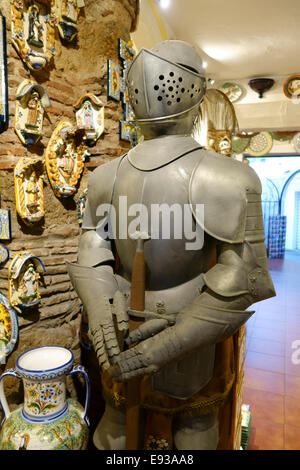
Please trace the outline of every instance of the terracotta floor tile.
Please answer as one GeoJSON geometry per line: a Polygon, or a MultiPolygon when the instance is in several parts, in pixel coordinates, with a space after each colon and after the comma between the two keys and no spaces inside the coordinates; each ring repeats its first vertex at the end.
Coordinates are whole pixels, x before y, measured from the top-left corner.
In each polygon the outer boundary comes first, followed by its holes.
{"type": "Polygon", "coordinates": [[[244,403],[250,404],[251,415],[257,419],[263,419],[277,423],[284,424],[284,397],[285,396],[269,392],[257,390],[246,387],[244,389],[244,403]]]}
{"type": "Polygon", "coordinates": [[[284,424],[274,423],[270,421],[262,419],[258,419],[252,416],[252,420],[248,445],[248,450],[284,450],[284,424]]]}
{"type": "Polygon", "coordinates": [[[299,397],[285,396],[284,403],[285,420],[285,424],[296,426],[300,428],[300,402],[299,397]]]}
{"type": "Polygon", "coordinates": [[[244,386],[247,387],[258,390],[270,392],[283,395],[285,391],[284,375],[279,373],[272,372],[248,367],[246,367],[244,373],[245,373],[244,380],[244,386]]]}
{"type": "Polygon", "coordinates": [[[272,355],[285,356],[285,344],[280,342],[270,341],[266,339],[265,340],[258,338],[253,337],[249,339],[249,343],[248,350],[251,351],[266,354],[272,355]]]}
{"type": "Polygon", "coordinates": [[[245,361],[245,366],[274,372],[283,373],[285,372],[285,358],[280,356],[275,356],[253,352],[248,350],[247,357],[245,361]]]}
{"type": "Polygon", "coordinates": [[[300,376],[289,375],[285,375],[285,395],[290,396],[298,398],[300,397],[300,376]]]}
{"type": "Polygon", "coordinates": [[[286,424],[284,427],[285,450],[300,450],[300,427],[296,427],[291,425],[286,424]]]}

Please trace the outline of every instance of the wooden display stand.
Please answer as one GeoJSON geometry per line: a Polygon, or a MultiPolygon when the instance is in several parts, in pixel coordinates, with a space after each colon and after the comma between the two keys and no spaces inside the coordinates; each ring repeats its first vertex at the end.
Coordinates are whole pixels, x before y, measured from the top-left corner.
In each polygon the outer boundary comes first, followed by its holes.
{"type": "Polygon", "coordinates": [[[243,402],[244,372],[245,351],[246,341],[246,327],[245,325],[233,336],[234,346],[234,358],[235,378],[232,389],[225,404],[220,410],[219,414],[220,432],[220,436],[218,450],[240,450],[241,446],[242,418],[241,410],[243,402]]]}

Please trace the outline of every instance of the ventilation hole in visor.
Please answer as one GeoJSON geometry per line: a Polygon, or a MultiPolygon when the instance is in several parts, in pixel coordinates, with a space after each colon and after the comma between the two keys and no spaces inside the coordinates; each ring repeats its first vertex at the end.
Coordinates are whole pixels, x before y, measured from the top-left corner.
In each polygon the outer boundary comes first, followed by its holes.
{"type": "Polygon", "coordinates": [[[174,72],[170,72],[169,76],[170,75],[172,78],[174,76],[174,72]]]}
{"type": "Polygon", "coordinates": [[[178,81],[179,79],[179,82],[182,82],[183,79],[181,78],[183,77],[179,77],[178,81]]]}
{"type": "Polygon", "coordinates": [[[185,88],[182,88],[181,91],[183,94],[185,92],[185,88]]]}
{"type": "Polygon", "coordinates": [[[135,93],[138,94],[139,90],[138,92],[138,89],[135,89],[135,93]]]}
{"type": "Polygon", "coordinates": [[[173,87],[171,85],[168,89],[169,91],[173,91],[173,87]]]}
{"type": "Polygon", "coordinates": [[[161,74],[159,77],[160,80],[163,80],[164,78],[163,74],[162,76],[161,74]]]}
{"type": "Polygon", "coordinates": [[[172,103],[171,101],[168,101],[167,104],[168,105],[170,106],[172,103]]]}
{"type": "Polygon", "coordinates": [[[178,104],[181,100],[180,98],[177,98],[177,99],[178,104]]]}
{"type": "Polygon", "coordinates": [[[155,85],[154,88],[154,90],[159,90],[159,86],[157,85],[155,85]]]}
{"type": "Polygon", "coordinates": [[[158,96],[157,100],[160,101],[162,101],[163,97],[162,99],[162,96],[158,96]]]}

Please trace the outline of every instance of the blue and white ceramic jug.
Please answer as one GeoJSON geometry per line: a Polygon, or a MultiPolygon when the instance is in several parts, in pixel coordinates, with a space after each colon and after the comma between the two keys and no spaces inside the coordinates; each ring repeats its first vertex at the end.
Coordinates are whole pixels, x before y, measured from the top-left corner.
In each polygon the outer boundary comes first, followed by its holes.
{"type": "Polygon", "coordinates": [[[5,416],[0,435],[0,450],[76,450],[85,449],[87,445],[89,424],[87,414],[89,399],[89,381],[85,369],[81,366],[73,366],[73,353],[66,348],[54,346],[46,346],[27,351],[19,356],[16,362],[16,368],[7,370],[0,378],[0,400],[5,416]],[[10,412],[3,388],[3,380],[8,374],[22,380],[24,387],[24,404],[14,411],[10,412]],[[85,409],[75,400],[66,398],[66,376],[76,373],[83,373],[86,384],[86,400],[85,409]]]}

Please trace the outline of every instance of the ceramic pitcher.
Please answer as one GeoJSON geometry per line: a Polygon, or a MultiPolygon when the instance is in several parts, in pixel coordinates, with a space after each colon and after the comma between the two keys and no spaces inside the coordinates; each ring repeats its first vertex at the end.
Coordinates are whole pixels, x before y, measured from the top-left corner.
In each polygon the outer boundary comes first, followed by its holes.
{"type": "Polygon", "coordinates": [[[18,357],[15,369],[8,369],[0,378],[0,402],[5,415],[0,435],[0,450],[76,450],[85,449],[87,445],[89,422],[87,416],[87,412],[89,401],[89,381],[85,369],[81,366],[73,366],[73,353],[66,348],[55,346],[46,346],[29,350],[18,357]],[[22,380],[24,388],[24,404],[14,411],[10,412],[4,392],[3,385],[3,379],[9,375],[22,380]],[[84,375],[86,386],[86,401],[84,409],[76,400],[66,398],[66,375],[70,375],[80,373],[84,375]]]}

